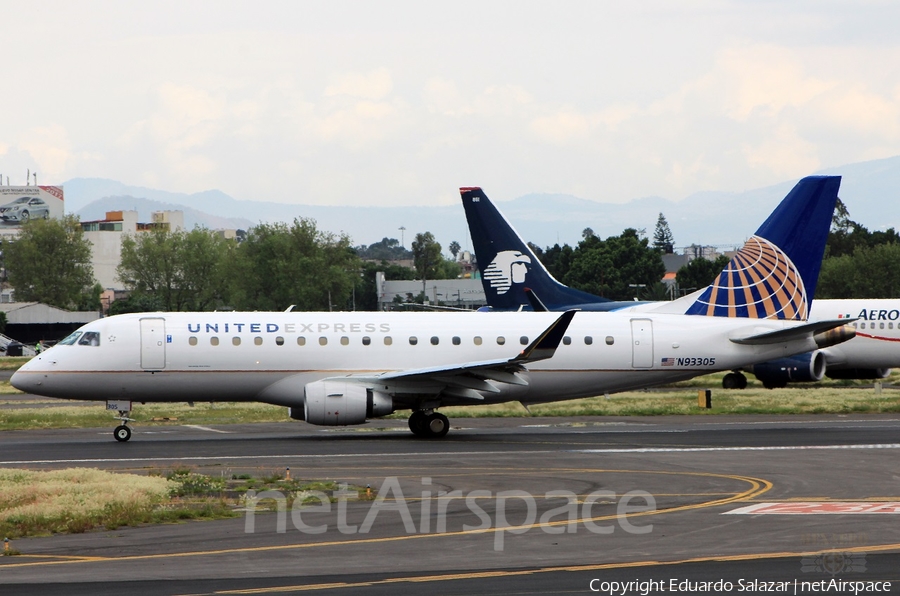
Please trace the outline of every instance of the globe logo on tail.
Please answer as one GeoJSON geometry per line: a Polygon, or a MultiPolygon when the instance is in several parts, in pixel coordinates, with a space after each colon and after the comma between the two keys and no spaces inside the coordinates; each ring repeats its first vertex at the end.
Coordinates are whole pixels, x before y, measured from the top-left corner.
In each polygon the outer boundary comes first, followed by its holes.
{"type": "Polygon", "coordinates": [[[717,278],[688,310],[686,314],[716,316],[795,320],[807,320],[808,301],[802,278],[794,264],[780,248],[762,237],[752,236],[717,278]]]}
{"type": "Polygon", "coordinates": [[[491,288],[496,290],[498,295],[502,295],[508,292],[513,283],[523,283],[527,274],[527,265],[531,263],[531,258],[517,250],[500,251],[484,271],[484,279],[489,281],[491,288]]]}

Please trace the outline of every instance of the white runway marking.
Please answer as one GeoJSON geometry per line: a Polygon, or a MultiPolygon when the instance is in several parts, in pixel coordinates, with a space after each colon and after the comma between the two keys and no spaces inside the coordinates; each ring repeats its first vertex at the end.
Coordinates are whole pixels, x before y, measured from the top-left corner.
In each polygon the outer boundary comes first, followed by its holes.
{"type": "Polygon", "coordinates": [[[620,454],[637,453],[727,452],[752,451],[830,450],[879,450],[900,449],[900,444],[870,444],[864,445],[781,446],[748,447],[632,448],[588,449],[574,450],[507,451],[429,452],[406,453],[402,452],[327,454],[294,454],[197,456],[175,457],[107,458],[35,460],[0,461],[0,465],[27,465],[65,463],[125,463],[167,461],[208,461],[270,459],[314,459],[337,458],[374,458],[446,456],[546,455],[564,453],[587,454],[610,453],[620,454]]]}
{"type": "Polygon", "coordinates": [[[843,445],[783,446],[707,447],[665,448],[621,448],[573,450],[578,453],[657,453],[680,452],[716,452],[739,451],[779,451],[802,450],[840,450],[863,449],[900,449],[900,444],[870,444],[866,445],[843,445]]]}
{"type": "Polygon", "coordinates": [[[787,515],[852,514],[900,514],[900,502],[857,502],[831,501],[829,502],[778,502],[760,503],[725,512],[724,514],[750,515],[769,514],[787,515]]]}
{"type": "Polygon", "coordinates": [[[233,431],[228,431],[216,429],[198,425],[181,425],[187,428],[191,428],[206,431],[225,434],[231,434],[233,431]]]}

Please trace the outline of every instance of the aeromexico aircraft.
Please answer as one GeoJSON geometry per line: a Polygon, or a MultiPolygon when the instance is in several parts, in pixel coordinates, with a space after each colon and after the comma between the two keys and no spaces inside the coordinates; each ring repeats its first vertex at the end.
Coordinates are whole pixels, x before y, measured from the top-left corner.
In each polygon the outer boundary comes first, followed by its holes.
{"type": "MultiPolygon", "coordinates": [[[[570,288],[554,279],[524,241],[480,188],[460,189],[488,304],[494,310],[539,310],[560,311],[569,310],[636,312],[656,309],[660,303],[642,303],[614,301],[570,288]]],[[[815,300],[808,317],[812,321],[845,318],[860,319],[851,323],[857,330],[855,339],[846,343],[801,354],[742,367],[746,371],[752,372],[767,388],[784,386],[789,382],[820,381],[825,375],[838,379],[875,379],[888,377],[891,368],[900,366],[900,300],[893,299],[815,300]]],[[[714,285],[728,285],[737,288],[747,285],[740,272],[742,261],[735,260],[719,277],[714,285]]],[[[739,369],[723,378],[724,388],[744,388],[748,382],[739,369]]],[[[811,297],[814,285],[806,288],[811,297]]],[[[687,314],[698,314],[697,308],[687,314]]]]}
{"type": "Polygon", "coordinates": [[[118,411],[122,424],[114,430],[115,439],[126,442],[131,435],[127,416],[133,402],[257,401],[289,407],[291,417],[319,425],[352,425],[399,410],[410,410],[409,427],[416,436],[445,436],[450,421],[436,409],[444,406],[518,401],[528,404],[586,397],[685,379],[711,371],[737,368],[838,343],[853,334],[844,320],[805,322],[839,186],[837,176],[802,181],[748,242],[734,263],[722,275],[747,283],[717,282],[702,292],[637,313],[554,312],[511,312],[491,314],[368,312],[275,312],[147,313],[114,316],[89,323],[18,370],[10,380],[16,388],[34,394],[71,399],[107,401],[107,409],[118,411]]]}

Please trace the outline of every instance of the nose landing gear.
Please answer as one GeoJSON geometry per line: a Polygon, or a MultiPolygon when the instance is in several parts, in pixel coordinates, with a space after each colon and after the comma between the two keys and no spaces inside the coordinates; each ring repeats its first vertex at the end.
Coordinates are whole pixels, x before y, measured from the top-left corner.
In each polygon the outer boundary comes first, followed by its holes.
{"type": "Polygon", "coordinates": [[[134,421],[127,416],[131,410],[131,401],[107,401],[107,410],[115,411],[119,412],[116,418],[122,423],[114,429],[113,434],[115,439],[120,442],[126,442],[131,438],[132,432],[127,423],[134,421]]]}

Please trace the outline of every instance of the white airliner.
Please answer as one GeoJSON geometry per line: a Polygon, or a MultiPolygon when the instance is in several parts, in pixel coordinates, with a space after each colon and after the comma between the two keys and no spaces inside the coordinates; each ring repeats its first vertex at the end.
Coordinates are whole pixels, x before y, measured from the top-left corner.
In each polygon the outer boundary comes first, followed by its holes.
{"type": "MultiPolygon", "coordinates": [[[[563,311],[571,309],[636,313],[655,309],[659,303],[618,302],[573,289],[560,283],[545,269],[536,255],[480,188],[460,190],[489,306],[496,311],[534,310],[563,311]]],[[[813,301],[809,317],[811,321],[845,318],[858,318],[852,325],[858,330],[854,340],[836,346],[747,366],[742,369],[751,372],[768,388],[783,387],[789,382],[816,382],[827,376],[837,379],[880,379],[889,376],[891,368],[900,367],[900,299],[821,300],[813,301]]],[[[746,387],[748,381],[739,369],[724,375],[723,386],[729,389],[746,387]]]]}
{"type": "Polygon", "coordinates": [[[434,410],[442,406],[517,401],[527,404],[587,397],[684,379],[712,371],[734,369],[839,343],[854,334],[844,318],[816,323],[804,323],[811,298],[805,287],[814,284],[841,178],[813,177],[800,181],[724,272],[747,281],[740,289],[717,283],[695,294],[641,313],[511,312],[486,315],[450,313],[335,313],[309,312],[155,313],[120,315],[89,323],[18,370],[10,380],[16,388],[30,393],[61,398],[106,401],[108,409],[118,411],[123,423],[114,430],[115,439],[126,442],[131,435],[127,417],[132,402],[256,401],[290,407],[291,417],[320,425],[351,425],[407,408],[412,411],[408,424],[415,435],[437,437],[447,434],[449,419],[434,410]]]}

